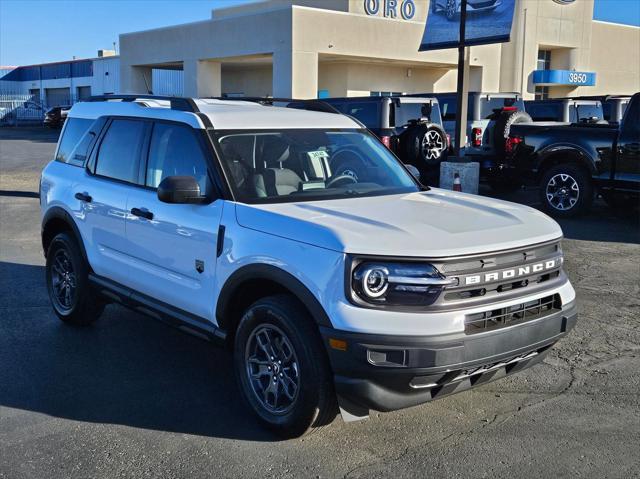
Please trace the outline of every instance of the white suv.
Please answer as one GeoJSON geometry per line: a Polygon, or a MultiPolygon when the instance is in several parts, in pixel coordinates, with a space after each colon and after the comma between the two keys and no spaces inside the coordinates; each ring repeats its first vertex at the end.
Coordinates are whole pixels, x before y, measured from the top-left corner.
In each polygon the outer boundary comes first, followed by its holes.
{"type": "Polygon", "coordinates": [[[339,407],[345,420],[367,416],[369,410],[387,411],[420,404],[519,371],[541,360],[550,347],[574,326],[576,318],[575,293],[562,269],[561,229],[546,215],[525,206],[421,186],[384,145],[360,124],[317,101],[277,106],[269,102],[124,96],[75,104],[69,113],[54,159],[43,171],[41,182],[42,240],[47,261],[46,280],[53,308],[62,321],[81,326],[96,320],[107,303],[118,302],[208,340],[225,342],[233,347],[235,373],[245,400],[263,422],[285,435],[294,436],[333,420],[339,407]]]}

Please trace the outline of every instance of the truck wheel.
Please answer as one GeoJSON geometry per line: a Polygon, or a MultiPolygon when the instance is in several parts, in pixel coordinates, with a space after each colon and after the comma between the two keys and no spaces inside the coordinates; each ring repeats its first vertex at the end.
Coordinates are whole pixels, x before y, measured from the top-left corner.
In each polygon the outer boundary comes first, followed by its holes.
{"type": "Polygon", "coordinates": [[[234,345],[234,364],[236,376],[245,400],[264,425],[283,437],[297,437],[313,429],[330,423],[336,416],[337,406],[333,385],[333,380],[327,356],[315,324],[301,305],[288,295],[277,295],[260,299],[246,310],[239,324],[234,345]]]}
{"type": "Polygon", "coordinates": [[[88,279],[88,265],[80,253],[79,248],[74,238],[67,233],[60,233],[52,240],[48,249],[46,265],[46,281],[49,296],[56,315],[63,321],[70,324],[82,326],[87,325],[98,319],[104,308],[105,304],[91,288],[88,279]]]}
{"type": "Polygon", "coordinates": [[[540,185],[540,199],[546,211],[555,216],[562,217],[570,217],[584,213],[589,209],[593,200],[593,188],[588,174],[576,165],[568,164],[561,164],[552,167],[543,173],[540,185]]]}

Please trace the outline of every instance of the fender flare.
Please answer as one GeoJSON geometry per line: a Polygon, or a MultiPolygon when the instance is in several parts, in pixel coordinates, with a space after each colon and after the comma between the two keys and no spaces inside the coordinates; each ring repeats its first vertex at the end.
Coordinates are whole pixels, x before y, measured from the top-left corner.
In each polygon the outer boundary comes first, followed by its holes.
{"type": "Polygon", "coordinates": [[[224,319],[233,308],[232,299],[238,288],[248,280],[266,280],[276,283],[292,293],[307,309],[317,324],[321,326],[333,327],[331,322],[322,305],[309,289],[297,278],[281,268],[269,264],[261,263],[243,266],[233,273],[226,281],[219,295],[216,307],[216,318],[219,325],[225,324],[224,319]]]}
{"type": "Polygon", "coordinates": [[[572,159],[576,159],[579,163],[581,165],[586,167],[591,175],[597,174],[596,161],[590,153],[580,146],[572,144],[553,144],[545,147],[538,153],[538,158],[536,172],[538,176],[542,173],[542,166],[547,162],[549,158],[556,155],[565,153],[571,156],[572,159]]]}
{"type": "Polygon", "coordinates": [[[44,254],[46,258],[47,251],[45,244],[45,230],[50,221],[55,220],[61,220],[68,225],[76,238],[83,259],[89,264],[87,255],[82,237],[76,224],[71,215],[64,209],[58,206],[55,206],[46,211],[41,224],[41,238],[44,254]]]}

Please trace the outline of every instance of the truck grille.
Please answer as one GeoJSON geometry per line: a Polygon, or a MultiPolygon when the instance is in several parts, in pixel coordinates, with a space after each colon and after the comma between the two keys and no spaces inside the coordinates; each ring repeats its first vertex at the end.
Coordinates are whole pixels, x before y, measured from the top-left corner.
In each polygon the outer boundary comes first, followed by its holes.
{"type": "Polygon", "coordinates": [[[561,310],[561,301],[559,295],[556,294],[528,302],[478,313],[468,314],[465,318],[465,334],[475,334],[518,324],[547,316],[561,310]]]}
{"type": "Polygon", "coordinates": [[[447,278],[456,278],[456,284],[446,287],[443,293],[431,309],[447,310],[470,307],[502,301],[547,290],[559,285],[564,279],[562,272],[563,257],[560,242],[556,240],[552,242],[524,247],[513,250],[432,261],[433,265],[447,278]]]}

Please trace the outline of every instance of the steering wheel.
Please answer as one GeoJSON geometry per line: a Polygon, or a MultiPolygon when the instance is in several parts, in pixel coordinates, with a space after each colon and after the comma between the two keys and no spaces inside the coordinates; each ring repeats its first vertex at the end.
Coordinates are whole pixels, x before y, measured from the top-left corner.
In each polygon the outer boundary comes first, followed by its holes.
{"type": "Polygon", "coordinates": [[[355,184],[359,181],[350,174],[344,174],[340,174],[331,178],[326,184],[324,188],[329,188],[337,186],[338,183],[343,184],[341,183],[347,184],[352,183],[350,184],[355,184]]]}

